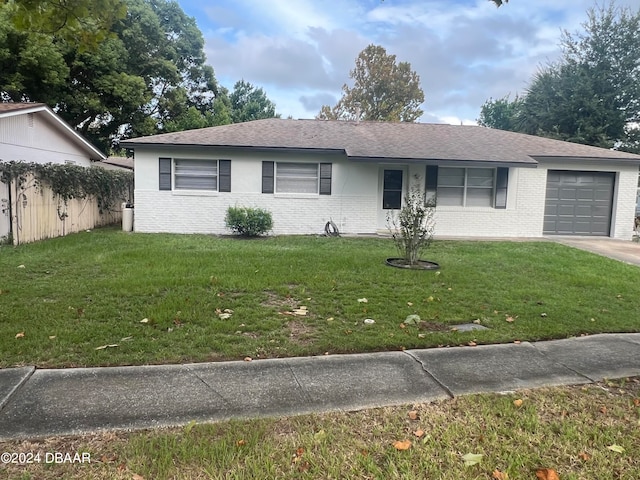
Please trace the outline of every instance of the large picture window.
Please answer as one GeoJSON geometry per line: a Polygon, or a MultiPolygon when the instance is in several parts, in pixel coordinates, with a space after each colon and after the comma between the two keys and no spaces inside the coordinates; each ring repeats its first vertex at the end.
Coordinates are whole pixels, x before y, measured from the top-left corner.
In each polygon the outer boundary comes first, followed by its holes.
{"type": "Polygon", "coordinates": [[[493,207],[495,192],[495,174],[496,170],[491,168],[462,168],[440,167],[438,172],[437,189],[437,201],[439,206],[493,207]]]}
{"type": "Polygon", "coordinates": [[[319,182],[319,173],[318,164],[314,163],[289,163],[277,162],[275,176],[275,193],[289,193],[318,194],[319,182]]]}

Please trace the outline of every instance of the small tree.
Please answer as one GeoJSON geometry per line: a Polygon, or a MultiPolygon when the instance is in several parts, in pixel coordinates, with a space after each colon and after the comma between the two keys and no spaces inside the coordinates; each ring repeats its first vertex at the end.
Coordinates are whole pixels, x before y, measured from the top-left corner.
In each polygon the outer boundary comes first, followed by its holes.
{"type": "Polygon", "coordinates": [[[404,259],[407,265],[413,266],[418,264],[420,255],[431,243],[435,229],[435,197],[426,199],[424,194],[419,185],[420,176],[416,176],[417,182],[411,186],[404,198],[404,203],[399,213],[391,212],[387,215],[387,227],[400,254],[404,259]]]}
{"type": "Polygon", "coordinates": [[[271,229],[273,224],[271,214],[269,211],[258,208],[238,207],[228,207],[225,219],[226,226],[236,234],[249,237],[255,237],[266,233],[271,229]]]}

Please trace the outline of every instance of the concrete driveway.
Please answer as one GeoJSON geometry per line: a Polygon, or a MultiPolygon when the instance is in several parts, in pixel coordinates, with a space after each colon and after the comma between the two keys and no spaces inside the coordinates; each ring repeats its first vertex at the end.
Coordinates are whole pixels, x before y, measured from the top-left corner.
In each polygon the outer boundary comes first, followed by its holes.
{"type": "Polygon", "coordinates": [[[594,253],[640,267],[640,242],[625,241],[606,237],[580,237],[558,236],[548,236],[547,239],[562,244],[594,253]]]}

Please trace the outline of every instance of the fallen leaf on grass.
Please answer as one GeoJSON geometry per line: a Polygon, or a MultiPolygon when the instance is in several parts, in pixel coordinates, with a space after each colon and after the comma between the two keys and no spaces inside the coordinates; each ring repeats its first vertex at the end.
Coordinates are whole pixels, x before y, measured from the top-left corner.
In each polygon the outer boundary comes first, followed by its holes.
{"type": "Polygon", "coordinates": [[[237,446],[242,446],[246,445],[246,441],[243,439],[241,439],[236,442],[237,446]]]}
{"type": "Polygon", "coordinates": [[[359,298],[357,301],[360,303],[368,303],[368,299],[366,298],[359,298]]]}
{"type": "Polygon", "coordinates": [[[244,361],[247,362],[251,362],[252,360],[252,358],[247,356],[247,357],[244,358],[244,361]]]}
{"type": "Polygon", "coordinates": [[[149,319],[148,318],[144,318],[139,322],[145,324],[149,323],[149,319]]]}
{"type": "Polygon", "coordinates": [[[232,315],[229,313],[221,313],[218,315],[221,320],[224,320],[229,319],[232,315]]]}
{"type": "Polygon", "coordinates": [[[144,480],[144,476],[143,478],[142,476],[137,474],[133,474],[132,476],[132,480],[144,480]]]}
{"type": "Polygon", "coordinates": [[[523,400],[521,399],[517,399],[513,401],[513,403],[514,405],[519,408],[520,407],[523,405],[523,400]]]}
{"type": "Polygon", "coordinates": [[[421,319],[419,315],[411,314],[413,315],[408,315],[404,321],[404,324],[411,325],[417,325],[421,320],[421,319]]]}
{"type": "Polygon", "coordinates": [[[407,450],[411,447],[412,443],[410,440],[405,440],[403,441],[396,441],[393,443],[394,449],[402,451],[407,450]]]}
{"type": "Polygon", "coordinates": [[[308,312],[308,311],[306,306],[300,306],[299,308],[292,310],[293,314],[300,316],[306,316],[308,312]]]}
{"type": "Polygon", "coordinates": [[[633,401],[633,402],[636,407],[640,407],[640,398],[635,398],[633,401]]]}
{"type": "Polygon", "coordinates": [[[473,341],[469,341],[468,344],[468,346],[473,347],[477,346],[477,343],[473,341]]]}
{"type": "Polygon", "coordinates": [[[606,414],[607,412],[607,408],[606,406],[602,406],[600,409],[600,411],[602,414],[606,414]]]}
{"type": "Polygon", "coordinates": [[[578,454],[578,457],[582,459],[583,461],[587,461],[591,459],[591,456],[585,452],[582,452],[578,454]]]}
{"type": "Polygon", "coordinates": [[[515,322],[515,318],[511,316],[507,316],[506,318],[506,322],[511,323],[515,322]]]}
{"type": "Polygon", "coordinates": [[[492,478],[495,480],[508,480],[508,474],[505,472],[501,472],[501,471],[497,469],[495,470],[494,470],[492,474],[492,478]]]}
{"type": "Polygon", "coordinates": [[[20,338],[24,338],[25,336],[25,332],[23,331],[24,332],[20,332],[15,335],[16,340],[17,339],[20,338]]]}
{"type": "Polygon", "coordinates": [[[57,336],[53,335],[48,337],[50,338],[48,339],[52,340],[56,338],[56,337],[57,336]]]}
{"type": "Polygon", "coordinates": [[[425,432],[422,430],[421,429],[414,431],[412,434],[418,438],[420,438],[424,436],[425,432]]]}
{"type": "Polygon", "coordinates": [[[607,449],[619,453],[624,453],[625,451],[625,449],[623,447],[619,445],[614,444],[609,446],[608,445],[607,449]]]}
{"type": "Polygon", "coordinates": [[[24,264],[22,264],[20,265],[16,267],[22,269],[26,268],[24,264]]]}
{"type": "Polygon", "coordinates": [[[469,453],[462,456],[462,457],[463,462],[464,460],[465,466],[472,466],[476,464],[480,463],[483,457],[483,454],[475,454],[469,453]]]}
{"type": "Polygon", "coordinates": [[[417,420],[418,418],[418,412],[414,410],[408,412],[408,415],[411,420],[417,420]]]}
{"type": "Polygon", "coordinates": [[[559,476],[555,470],[553,469],[545,468],[541,468],[536,470],[536,477],[540,480],[560,480],[559,476]]]}
{"type": "Polygon", "coordinates": [[[117,344],[109,344],[107,345],[103,345],[95,348],[95,350],[103,350],[108,348],[112,348],[119,347],[119,345],[117,344]]]}
{"type": "Polygon", "coordinates": [[[368,318],[366,319],[364,319],[363,323],[369,325],[375,324],[375,320],[368,318]]]}

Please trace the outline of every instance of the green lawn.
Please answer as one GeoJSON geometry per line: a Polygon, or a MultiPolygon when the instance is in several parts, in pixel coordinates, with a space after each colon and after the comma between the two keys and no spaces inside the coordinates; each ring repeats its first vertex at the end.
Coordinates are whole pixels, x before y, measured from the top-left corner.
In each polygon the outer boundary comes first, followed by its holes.
{"type": "Polygon", "coordinates": [[[505,395],[476,395],[427,404],[284,418],[224,422],[210,425],[190,425],[177,429],[129,433],[109,433],[79,437],[66,437],[32,441],[7,442],[0,445],[3,452],[39,454],[43,462],[24,465],[0,464],[0,477],[25,480],[82,479],[147,480],[262,479],[415,479],[462,480],[610,479],[637,480],[640,476],[640,445],[637,432],[640,419],[640,379],[630,379],[593,385],[531,390],[505,395]],[[70,464],[45,464],[46,455],[52,452],[72,455],[86,453],[91,462],[70,464]],[[466,454],[474,454],[479,463],[466,466],[464,460],[466,454]],[[535,475],[540,470],[557,472],[559,477],[535,475]]]}
{"type": "Polygon", "coordinates": [[[436,241],[423,257],[441,264],[441,271],[409,271],[386,266],[383,259],[397,254],[390,238],[277,237],[249,240],[198,235],[128,234],[111,227],[18,247],[0,246],[0,367],[29,364],[46,367],[143,364],[289,356],[434,347],[444,345],[542,340],[590,333],[640,331],[638,316],[640,309],[640,269],[550,242],[510,242],[436,241]],[[466,333],[448,330],[448,326],[476,320],[490,330],[466,333]],[[403,322],[409,314],[418,314],[425,323],[404,326],[403,322]],[[291,314],[297,307],[306,307],[307,316],[291,314]],[[370,325],[363,322],[367,317],[376,321],[370,325]]]}

